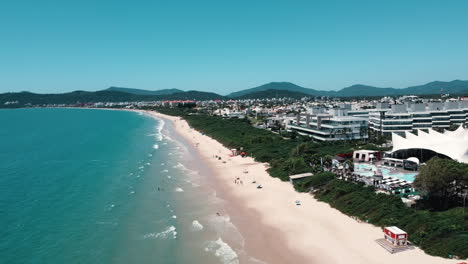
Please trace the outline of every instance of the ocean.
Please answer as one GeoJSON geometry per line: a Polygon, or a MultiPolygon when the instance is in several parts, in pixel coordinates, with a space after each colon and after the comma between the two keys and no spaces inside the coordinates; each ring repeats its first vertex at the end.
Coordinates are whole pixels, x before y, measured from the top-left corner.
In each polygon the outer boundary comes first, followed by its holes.
{"type": "Polygon", "coordinates": [[[17,109],[0,111],[0,263],[218,263],[229,264],[258,262],[248,256],[244,249],[244,238],[231,221],[225,210],[225,201],[219,198],[209,179],[210,173],[194,153],[194,149],[175,134],[170,124],[137,112],[83,109],[17,109]]]}

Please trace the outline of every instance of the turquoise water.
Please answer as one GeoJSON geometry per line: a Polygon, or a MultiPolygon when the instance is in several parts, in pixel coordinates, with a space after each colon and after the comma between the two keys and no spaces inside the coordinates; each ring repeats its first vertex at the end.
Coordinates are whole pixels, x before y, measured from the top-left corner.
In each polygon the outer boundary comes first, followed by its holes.
{"type": "MultiPolygon", "coordinates": [[[[387,168],[380,168],[381,173],[382,172],[383,177],[391,177],[396,178],[410,182],[413,182],[417,174],[418,173],[406,173],[396,172],[391,170],[387,168]]],[[[373,169],[374,171],[376,167],[374,165],[358,163],[354,163],[354,168],[355,172],[361,175],[366,176],[373,176],[374,174],[373,169]]]]}
{"type": "Polygon", "coordinates": [[[215,212],[223,212],[223,201],[216,197],[214,190],[204,184],[205,171],[190,166],[194,161],[189,149],[171,136],[170,125],[163,126],[163,122],[134,112],[79,109],[20,109],[16,110],[0,110],[0,263],[240,263],[243,242],[242,237],[227,217],[216,217],[215,212]]]}

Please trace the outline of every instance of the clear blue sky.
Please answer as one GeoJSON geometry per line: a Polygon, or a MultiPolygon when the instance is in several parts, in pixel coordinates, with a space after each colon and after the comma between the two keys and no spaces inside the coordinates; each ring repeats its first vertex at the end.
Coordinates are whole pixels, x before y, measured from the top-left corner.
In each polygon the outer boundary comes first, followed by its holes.
{"type": "Polygon", "coordinates": [[[387,87],[404,87],[439,80],[468,79],[468,0],[436,1],[426,0],[358,1],[293,1],[257,0],[207,1],[180,1],[174,0],[156,1],[81,0],[71,1],[6,0],[0,2],[0,92],[27,90],[40,93],[79,90],[98,90],[113,86],[153,89],[173,88],[210,91],[225,94],[229,92],[257,86],[272,81],[289,81],[309,88],[331,90],[359,83],[387,87]]]}

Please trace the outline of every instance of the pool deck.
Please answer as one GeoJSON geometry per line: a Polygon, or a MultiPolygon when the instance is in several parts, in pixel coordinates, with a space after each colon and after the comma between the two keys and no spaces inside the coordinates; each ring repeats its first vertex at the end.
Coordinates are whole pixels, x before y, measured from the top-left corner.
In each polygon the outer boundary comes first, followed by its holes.
{"type": "MultiPolygon", "coordinates": [[[[373,163],[363,162],[355,162],[355,167],[360,165],[369,166],[376,166],[374,167],[390,170],[390,173],[384,174],[384,177],[389,177],[402,179],[396,175],[391,175],[394,174],[403,174],[416,175],[420,172],[418,171],[410,171],[399,167],[395,167],[384,165],[382,161],[378,161],[373,163]]],[[[359,171],[354,171],[359,174],[359,171]]],[[[411,182],[413,181],[412,179],[411,182]]]]}

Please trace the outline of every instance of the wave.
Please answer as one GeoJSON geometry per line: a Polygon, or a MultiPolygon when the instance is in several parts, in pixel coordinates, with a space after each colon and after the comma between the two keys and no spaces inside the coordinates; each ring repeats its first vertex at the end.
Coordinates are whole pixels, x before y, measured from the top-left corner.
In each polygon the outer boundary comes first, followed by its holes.
{"type": "Polygon", "coordinates": [[[231,221],[229,216],[227,215],[222,215],[220,216],[216,215],[207,220],[211,228],[213,228],[216,233],[220,236],[227,237],[229,237],[231,241],[238,243],[240,246],[244,247],[245,243],[245,239],[237,228],[231,221]]]}
{"type": "Polygon", "coordinates": [[[204,227],[203,226],[199,221],[195,220],[193,220],[192,223],[191,230],[194,231],[199,231],[203,230],[204,227]]]}
{"type": "Polygon", "coordinates": [[[157,125],[156,130],[157,132],[155,136],[157,141],[162,141],[163,139],[162,130],[165,124],[164,120],[160,119],[157,120],[159,120],[158,127],[157,125]]]}
{"type": "Polygon", "coordinates": [[[182,164],[179,162],[177,164],[172,167],[175,168],[186,169],[186,167],[182,164]]]}
{"type": "Polygon", "coordinates": [[[215,241],[208,241],[206,244],[205,251],[209,252],[214,253],[214,255],[220,259],[223,264],[239,264],[239,261],[237,253],[225,242],[220,238],[219,238],[215,241]]]}
{"type": "Polygon", "coordinates": [[[199,173],[198,171],[189,169],[184,165],[182,163],[178,162],[177,164],[173,166],[173,168],[178,169],[180,169],[189,173],[193,175],[195,175],[199,173]]]}
{"type": "Polygon", "coordinates": [[[159,149],[159,145],[158,144],[154,144],[153,147],[155,149],[159,149]]]}
{"type": "Polygon", "coordinates": [[[163,231],[158,233],[149,233],[144,235],[143,238],[144,239],[158,239],[156,238],[165,239],[171,238],[175,239],[177,238],[177,234],[176,227],[172,226],[168,227],[163,231]]]}
{"type": "Polygon", "coordinates": [[[175,192],[183,192],[185,191],[181,188],[179,187],[175,189],[175,192]]]}

